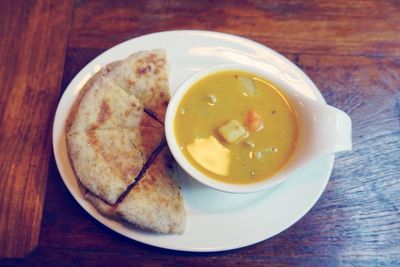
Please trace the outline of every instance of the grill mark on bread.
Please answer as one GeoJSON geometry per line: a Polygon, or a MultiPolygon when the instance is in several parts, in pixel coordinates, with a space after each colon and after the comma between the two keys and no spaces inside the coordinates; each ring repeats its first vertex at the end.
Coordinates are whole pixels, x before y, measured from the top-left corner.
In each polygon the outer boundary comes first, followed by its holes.
{"type": "MultiPolygon", "coordinates": [[[[135,82],[133,80],[129,79],[128,78],[127,83],[129,86],[134,86],[135,84],[135,82]]],[[[126,92],[125,89],[124,91],[126,92]]]]}
{"type": "Polygon", "coordinates": [[[87,131],[86,132],[86,133],[88,137],[88,142],[97,150],[98,150],[97,146],[98,142],[98,140],[95,134],[95,131],[93,130],[89,130],[87,131]]]}
{"type": "Polygon", "coordinates": [[[100,124],[104,123],[111,115],[111,110],[110,106],[107,101],[103,100],[100,107],[100,111],[97,118],[97,122],[100,124]]]}
{"type": "Polygon", "coordinates": [[[151,117],[161,124],[164,125],[164,123],[157,118],[154,113],[153,113],[149,110],[145,108],[144,107],[144,112],[151,117]]]}
{"type": "Polygon", "coordinates": [[[148,160],[143,166],[139,174],[136,178],[134,183],[130,184],[125,191],[118,199],[115,204],[115,206],[116,206],[124,200],[129,193],[135,186],[143,177],[146,172],[157,157],[160,153],[162,149],[166,146],[166,140],[162,140],[160,144],[158,146],[152,153],[148,160]]]}
{"type": "Polygon", "coordinates": [[[157,74],[155,75],[159,74],[160,70],[161,69],[165,67],[166,63],[165,59],[160,59],[156,61],[155,62],[155,67],[154,74],[157,74]]]}
{"type": "MultiPolygon", "coordinates": [[[[136,69],[136,75],[140,77],[140,76],[144,75],[149,72],[151,72],[152,69],[151,65],[148,65],[144,67],[140,67],[136,69]]],[[[128,82],[129,84],[129,79],[128,82]]]]}

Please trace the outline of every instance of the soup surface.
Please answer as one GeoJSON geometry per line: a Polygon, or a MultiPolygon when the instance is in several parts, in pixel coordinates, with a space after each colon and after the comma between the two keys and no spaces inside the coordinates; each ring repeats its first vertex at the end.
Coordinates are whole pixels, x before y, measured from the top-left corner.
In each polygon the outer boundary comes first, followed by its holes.
{"type": "Polygon", "coordinates": [[[187,160],[199,171],[217,180],[234,184],[241,184],[258,182],[272,176],[284,166],[295,148],[297,131],[296,120],[296,115],[286,98],[273,84],[250,73],[239,71],[221,71],[209,75],[192,85],[184,96],[179,104],[174,120],[174,129],[178,144],[187,160]]]}

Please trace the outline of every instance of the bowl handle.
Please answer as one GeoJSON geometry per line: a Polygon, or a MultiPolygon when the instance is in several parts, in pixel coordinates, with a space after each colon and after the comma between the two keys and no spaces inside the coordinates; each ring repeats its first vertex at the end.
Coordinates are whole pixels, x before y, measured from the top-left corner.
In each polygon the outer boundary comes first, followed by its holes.
{"type": "Polygon", "coordinates": [[[302,163],[309,162],[327,155],[352,150],[352,124],[351,119],[348,114],[336,108],[311,99],[302,99],[297,101],[298,108],[299,134],[297,143],[296,156],[298,163],[302,163]]]}

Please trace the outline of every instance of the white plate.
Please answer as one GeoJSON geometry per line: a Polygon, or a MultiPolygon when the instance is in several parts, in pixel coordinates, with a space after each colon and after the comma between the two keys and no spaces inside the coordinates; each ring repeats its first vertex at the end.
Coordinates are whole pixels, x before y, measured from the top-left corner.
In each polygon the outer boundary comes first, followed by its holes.
{"type": "Polygon", "coordinates": [[[184,235],[165,235],[155,234],[140,230],[126,223],[110,219],[97,212],[84,198],[79,189],[77,181],[68,159],[64,130],[65,122],[71,107],[80,90],[87,80],[103,66],[113,61],[121,59],[139,50],[147,50],[155,48],[166,48],[168,56],[170,71],[170,87],[172,92],[192,73],[205,67],[222,63],[241,63],[261,66],[277,72],[281,77],[294,84],[300,92],[320,101],[325,102],[317,88],[307,76],[291,62],[273,50],[250,40],[227,34],[203,31],[170,31],[151,34],[129,40],[108,50],[93,60],[79,72],[66,89],[58,105],[53,128],[53,146],[56,162],[62,178],[72,195],[85,210],[97,220],[111,229],[127,237],[153,246],[184,251],[220,251],[243,247],[268,239],[291,226],[309,211],[321,195],[329,179],[333,166],[334,156],[326,157],[315,164],[304,169],[284,183],[270,191],[245,195],[224,193],[207,188],[181,172],[178,178],[181,185],[187,212],[187,226],[184,235]]]}

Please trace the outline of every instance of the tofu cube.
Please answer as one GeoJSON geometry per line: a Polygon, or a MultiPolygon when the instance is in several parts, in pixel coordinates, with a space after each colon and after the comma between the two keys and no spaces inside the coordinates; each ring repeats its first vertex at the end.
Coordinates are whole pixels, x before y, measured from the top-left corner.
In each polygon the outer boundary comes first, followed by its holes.
{"type": "Polygon", "coordinates": [[[248,135],[247,130],[236,120],[230,120],[229,122],[219,128],[218,131],[223,138],[229,143],[235,143],[237,142],[244,137],[248,135]]]}

